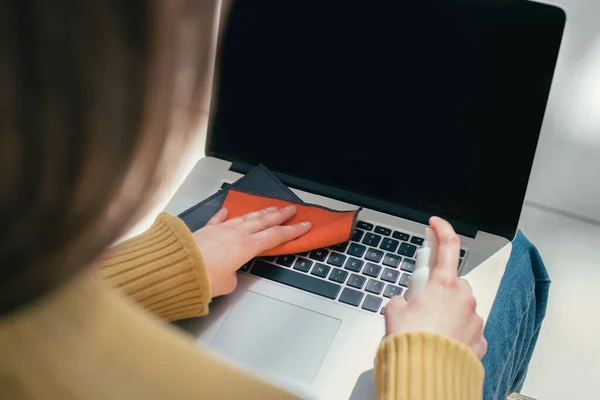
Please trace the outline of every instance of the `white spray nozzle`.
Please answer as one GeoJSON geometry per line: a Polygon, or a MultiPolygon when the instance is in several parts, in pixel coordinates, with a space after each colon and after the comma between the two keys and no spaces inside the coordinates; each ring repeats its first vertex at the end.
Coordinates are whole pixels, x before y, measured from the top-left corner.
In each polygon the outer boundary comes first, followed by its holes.
{"type": "Polygon", "coordinates": [[[428,226],[427,225],[425,232],[425,241],[424,239],[423,247],[437,247],[437,239],[435,234],[433,230],[428,226]]]}
{"type": "Polygon", "coordinates": [[[409,283],[408,297],[409,299],[415,296],[424,289],[428,281],[431,265],[436,260],[437,240],[434,232],[430,227],[426,227],[425,234],[425,239],[422,245],[422,248],[417,251],[416,256],[415,270],[414,270],[409,283]]]}

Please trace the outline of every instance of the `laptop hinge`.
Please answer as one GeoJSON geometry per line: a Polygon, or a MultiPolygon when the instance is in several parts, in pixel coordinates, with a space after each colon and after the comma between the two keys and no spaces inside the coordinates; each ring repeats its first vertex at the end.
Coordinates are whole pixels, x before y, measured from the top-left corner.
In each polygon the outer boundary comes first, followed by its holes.
{"type": "MultiPolygon", "coordinates": [[[[403,206],[397,204],[329,186],[275,171],[271,170],[279,179],[289,187],[319,195],[348,203],[353,204],[423,224],[427,224],[429,219],[433,214],[403,206]]],[[[471,238],[475,238],[478,231],[477,227],[467,224],[449,219],[456,232],[464,236],[471,238]]],[[[248,173],[255,166],[248,164],[234,161],[229,169],[234,172],[244,174],[248,173]]]]}

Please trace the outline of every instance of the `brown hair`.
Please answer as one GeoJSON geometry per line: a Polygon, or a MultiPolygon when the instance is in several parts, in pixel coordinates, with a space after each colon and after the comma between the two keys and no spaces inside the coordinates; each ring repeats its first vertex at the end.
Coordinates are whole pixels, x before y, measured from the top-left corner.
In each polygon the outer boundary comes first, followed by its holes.
{"type": "Polygon", "coordinates": [[[137,219],[152,199],[152,192],[164,178],[169,156],[182,150],[206,111],[213,41],[211,36],[217,0],[195,0],[11,0],[2,2],[0,13],[0,313],[10,311],[52,289],[90,263],[137,219]]]}

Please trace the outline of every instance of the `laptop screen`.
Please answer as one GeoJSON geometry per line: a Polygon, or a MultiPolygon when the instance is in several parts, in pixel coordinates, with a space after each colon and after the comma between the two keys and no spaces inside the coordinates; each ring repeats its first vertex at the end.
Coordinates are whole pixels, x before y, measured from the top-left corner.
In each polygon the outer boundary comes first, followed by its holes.
{"type": "Polygon", "coordinates": [[[264,163],[269,169],[458,221],[511,239],[516,232],[561,41],[565,17],[559,8],[526,1],[496,1],[436,0],[427,2],[302,0],[298,1],[264,0],[236,0],[223,27],[207,155],[250,164],[264,163]]]}

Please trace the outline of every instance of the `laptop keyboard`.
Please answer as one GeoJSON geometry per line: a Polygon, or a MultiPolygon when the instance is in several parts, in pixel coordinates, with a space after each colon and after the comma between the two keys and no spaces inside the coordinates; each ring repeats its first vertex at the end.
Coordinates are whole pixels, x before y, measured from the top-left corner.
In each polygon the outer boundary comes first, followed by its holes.
{"type": "MultiPolygon", "coordinates": [[[[301,254],[256,258],[242,267],[241,271],[321,296],[370,313],[383,313],[383,308],[392,296],[405,295],[410,277],[415,268],[415,253],[423,244],[424,237],[363,221],[358,221],[351,241],[301,254]]],[[[461,248],[459,267],[469,250],[461,248]]]]}

